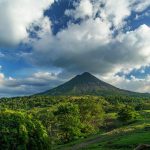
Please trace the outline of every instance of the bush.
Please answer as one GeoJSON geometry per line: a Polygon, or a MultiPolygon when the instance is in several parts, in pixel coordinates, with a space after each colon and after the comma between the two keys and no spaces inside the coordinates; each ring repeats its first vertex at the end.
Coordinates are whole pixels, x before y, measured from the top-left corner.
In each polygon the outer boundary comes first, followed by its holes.
{"type": "Polygon", "coordinates": [[[57,123],[57,119],[54,114],[55,109],[52,108],[54,107],[46,107],[48,108],[40,109],[33,109],[27,113],[31,114],[35,119],[39,120],[42,124],[43,124],[47,131],[48,135],[50,139],[51,144],[53,144],[59,141],[59,139],[57,135],[58,134],[57,123]]]}
{"type": "Polygon", "coordinates": [[[139,113],[136,112],[133,107],[129,106],[125,106],[121,108],[120,109],[118,113],[118,120],[122,121],[123,122],[128,122],[136,120],[139,116],[139,113]]]}
{"type": "Polygon", "coordinates": [[[2,110],[4,111],[0,111],[0,143],[1,149],[6,150],[25,150],[29,149],[36,150],[45,150],[50,149],[49,144],[49,139],[46,131],[42,124],[38,121],[33,119],[32,118],[31,116],[26,114],[22,112],[9,110],[2,110]]]}
{"type": "Polygon", "coordinates": [[[104,111],[102,107],[101,101],[97,100],[99,99],[95,99],[85,98],[87,99],[83,99],[77,100],[77,103],[79,107],[81,121],[82,123],[82,133],[87,134],[93,134],[99,131],[100,126],[102,126],[104,118],[104,111]]]}
{"type": "Polygon", "coordinates": [[[65,143],[77,138],[81,135],[81,126],[79,110],[78,105],[74,104],[67,102],[69,103],[63,103],[58,106],[57,111],[54,112],[55,115],[57,119],[57,124],[58,134],[62,143],[63,142],[65,143]]]}

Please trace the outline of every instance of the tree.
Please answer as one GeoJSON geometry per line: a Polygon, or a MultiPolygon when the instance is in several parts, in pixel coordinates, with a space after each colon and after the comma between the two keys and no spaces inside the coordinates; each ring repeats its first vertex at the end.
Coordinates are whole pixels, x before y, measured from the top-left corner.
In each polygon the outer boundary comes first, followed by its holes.
{"type": "Polygon", "coordinates": [[[98,131],[100,126],[102,125],[102,123],[104,116],[104,111],[102,107],[101,100],[92,98],[93,97],[89,97],[87,98],[83,98],[78,100],[77,103],[79,107],[80,111],[81,121],[83,123],[82,128],[83,126],[82,131],[83,133],[90,134],[98,131]]]}
{"type": "Polygon", "coordinates": [[[31,109],[33,110],[29,112],[32,116],[38,120],[42,121],[41,122],[44,126],[45,127],[46,127],[47,132],[51,140],[51,144],[52,144],[58,141],[59,140],[57,136],[57,131],[58,133],[56,125],[57,123],[57,119],[54,115],[54,110],[56,110],[52,108],[54,107],[46,107],[48,108],[38,109],[31,109]]]}
{"type": "Polygon", "coordinates": [[[57,124],[59,131],[59,133],[58,133],[62,142],[67,142],[72,140],[80,136],[81,132],[80,133],[81,126],[79,110],[78,105],[74,104],[67,102],[69,103],[63,103],[59,104],[58,109],[54,112],[56,113],[54,113],[57,118],[57,120],[58,126],[57,124]]]}
{"type": "Polygon", "coordinates": [[[136,120],[139,116],[139,114],[135,111],[133,107],[129,106],[125,105],[127,106],[125,106],[121,108],[120,109],[118,113],[118,120],[122,121],[123,122],[127,122],[136,120]]]}
{"type": "Polygon", "coordinates": [[[1,149],[6,150],[25,150],[29,149],[36,150],[45,150],[50,148],[49,145],[49,139],[46,130],[43,126],[39,121],[35,120],[29,115],[26,114],[22,112],[9,110],[4,110],[0,111],[0,145],[1,149]]]}

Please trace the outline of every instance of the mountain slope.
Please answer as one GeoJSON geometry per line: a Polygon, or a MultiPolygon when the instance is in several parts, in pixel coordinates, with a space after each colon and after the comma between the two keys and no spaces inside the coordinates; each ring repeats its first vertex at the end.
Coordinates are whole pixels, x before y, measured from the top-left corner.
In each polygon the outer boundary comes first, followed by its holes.
{"type": "Polygon", "coordinates": [[[55,88],[54,88],[42,93],[37,94],[40,95],[102,95],[100,96],[109,95],[127,95],[138,96],[147,95],[149,94],[145,94],[133,92],[125,90],[120,89],[113,86],[100,80],[94,76],[87,72],[84,73],[76,76],[69,81],[55,88]]]}

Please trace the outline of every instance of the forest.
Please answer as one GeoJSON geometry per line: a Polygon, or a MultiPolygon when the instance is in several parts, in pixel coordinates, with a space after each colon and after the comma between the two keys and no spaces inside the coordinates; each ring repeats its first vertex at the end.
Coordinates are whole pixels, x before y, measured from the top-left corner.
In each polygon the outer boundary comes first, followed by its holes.
{"type": "Polygon", "coordinates": [[[104,97],[98,96],[32,96],[9,98],[1,98],[0,103],[0,141],[1,149],[6,150],[23,150],[32,149],[38,150],[61,149],[95,149],[99,149],[106,150],[111,148],[115,150],[118,149],[133,149],[140,144],[150,144],[150,99],[147,97],[140,97],[142,98],[123,96],[113,96],[108,96],[104,97]],[[136,137],[128,137],[131,134],[136,137]],[[139,142],[139,137],[141,139],[139,142]]]}

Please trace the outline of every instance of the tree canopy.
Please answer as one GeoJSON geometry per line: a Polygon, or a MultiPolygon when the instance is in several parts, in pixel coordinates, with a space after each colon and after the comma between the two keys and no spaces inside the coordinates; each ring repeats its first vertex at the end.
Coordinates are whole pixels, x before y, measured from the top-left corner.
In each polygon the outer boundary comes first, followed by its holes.
{"type": "Polygon", "coordinates": [[[0,143],[1,149],[6,150],[25,150],[29,149],[36,150],[44,150],[49,149],[49,140],[45,127],[38,121],[34,119],[29,115],[25,114],[26,113],[10,110],[4,110],[0,111],[0,143]]]}

